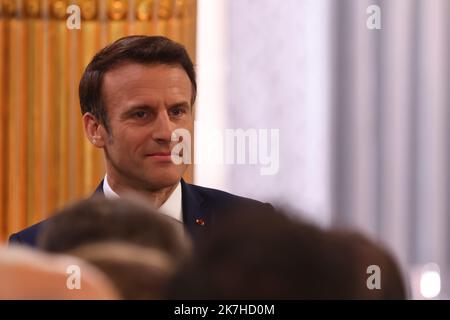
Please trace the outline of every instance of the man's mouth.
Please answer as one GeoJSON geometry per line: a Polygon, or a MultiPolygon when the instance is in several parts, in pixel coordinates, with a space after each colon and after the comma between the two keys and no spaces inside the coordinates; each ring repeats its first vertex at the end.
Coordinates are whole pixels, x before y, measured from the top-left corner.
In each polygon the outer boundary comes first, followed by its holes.
{"type": "Polygon", "coordinates": [[[170,152],[156,152],[154,153],[147,154],[147,156],[156,157],[165,157],[169,156],[170,158],[171,154],[170,152]]]}

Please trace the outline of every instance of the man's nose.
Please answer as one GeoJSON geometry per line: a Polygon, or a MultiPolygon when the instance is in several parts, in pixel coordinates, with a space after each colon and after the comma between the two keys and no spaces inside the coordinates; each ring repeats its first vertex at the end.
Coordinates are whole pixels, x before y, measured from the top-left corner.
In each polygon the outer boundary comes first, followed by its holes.
{"type": "Polygon", "coordinates": [[[172,124],[169,117],[167,113],[163,112],[160,112],[155,120],[153,124],[153,134],[152,136],[154,140],[160,143],[170,143],[171,139],[172,131],[172,124]]]}

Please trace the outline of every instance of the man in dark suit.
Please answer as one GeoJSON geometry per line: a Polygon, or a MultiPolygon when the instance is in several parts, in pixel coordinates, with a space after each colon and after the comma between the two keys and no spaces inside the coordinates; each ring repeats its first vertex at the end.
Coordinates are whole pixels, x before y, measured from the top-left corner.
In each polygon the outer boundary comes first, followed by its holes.
{"type": "MultiPolygon", "coordinates": [[[[183,222],[195,241],[200,231],[214,222],[214,216],[222,212],[229,212],[238,207],[247,206],[255,207],[271,206],[257,201],[236,196],[225,192],[188,184],[181,178],[189,165],[184,161],[173,161],[173,155],[179,158],[191,153],[190,149],[173,151],[186,137],[179,138],[173,133],[182,130],[192,133],[194,118],[193,107],[197,91],[194,66],[183,46],[164,37],[131,36],[122,38],[98,52],[87,67],[80,82],[79,90],[80,102],[86,136],[95,147],[103,149],[106,163],[106,175],[95,192],[108,198],[115,198],[126,192],[136,192],[143,196],[163,213],[183,222]]],[[[10,241],[35,246],[37,236],[46,222],[44,221],[10,236],[10,241]]]]}

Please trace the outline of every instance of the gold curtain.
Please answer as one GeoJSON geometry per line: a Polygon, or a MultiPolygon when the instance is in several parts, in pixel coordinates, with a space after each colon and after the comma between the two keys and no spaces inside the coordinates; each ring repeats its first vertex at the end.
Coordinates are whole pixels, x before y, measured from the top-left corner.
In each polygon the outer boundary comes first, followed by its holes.
{"type": "MultiPolygon", "coordinates": [[[[162,34],[185,45],[191,57],[195,56],[196,0],[0,0],[0,242],[6,239],[8,235],[45,218],[55,210],[71,202],[91,194],[104,175],[103,154],[98,150],[93,148],[84,136],[78,99],[78,83],[85,66],[99,49],[122,36],[134,34],[162,34]],[[75,3],[81,10],[81,29],[69,29],[66,23],[72,12],[67,13],[67,8],[75,3]]],[[[192,173],[191,168],[184,177],[191,181],[192,173]]]]}

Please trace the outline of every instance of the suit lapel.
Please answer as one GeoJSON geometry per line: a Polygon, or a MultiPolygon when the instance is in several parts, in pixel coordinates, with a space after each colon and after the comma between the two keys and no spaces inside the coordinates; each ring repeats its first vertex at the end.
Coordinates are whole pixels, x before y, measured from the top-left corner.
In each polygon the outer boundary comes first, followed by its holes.
{"type": "Polygon", "coordinates": [[[188,184],[182,179],[181,181],[182,189],[182,197],[183,219],[184,224],[188,231],[195,241],[198,237],[205,227],[211,223],[210,219],[211,215],[206,211],[208,211],[203,198],[199,192],[194,188],[188,184]]]}
{"type": "Polygon", "coordinates": [[[104,180],[102,180],[94,192],[92,196],[104,196],[103,188],[103,184],[104,180]]]}

